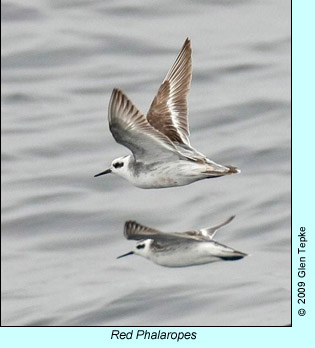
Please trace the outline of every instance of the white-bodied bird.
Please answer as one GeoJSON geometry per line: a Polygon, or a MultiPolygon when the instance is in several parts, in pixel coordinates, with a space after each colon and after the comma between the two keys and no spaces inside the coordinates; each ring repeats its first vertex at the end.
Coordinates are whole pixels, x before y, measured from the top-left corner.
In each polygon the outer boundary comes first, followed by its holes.
{"type": "Polygon", "coordinates": [[[205,264],[217,261],[224,260],[232,261],[241,259],[248,255],[242,252],[238,251],[212,240],[218,229],[226,225],[233,220],[235,216],[232,216],[227,220],[216,226],[211,227],[198,230],[180,233],[179,232],[165,233],[139,224],[133,221],[126,221],[124,229],[124,234],[127,239],[138,241],[133,250],[118,257],[119,258],[134,254],[147,258],[157,264],[167,267],[182,267],[205,264]]]}
{"type": "Polygon", "coordinates": [[[141,188],[162,188],[186,185],[202,179],[213,178],[241,172],[236,167],[218,164],[212,161],[192,147],[189,140],[189,128],[187,114],[187,95],[190,88],[192,74],[191,51],[190,39],[186,39],[182,49],[173,65],[166,76],[156,95],[146,116],[138,110],[122,91],[114,89],[109,103],[108,118],[111,132],[116,141],[130,149],[132,154],[115,159],[109,168],[94,177],[110,173],[116,174],[126,179],[134,185],[141,188]]]}

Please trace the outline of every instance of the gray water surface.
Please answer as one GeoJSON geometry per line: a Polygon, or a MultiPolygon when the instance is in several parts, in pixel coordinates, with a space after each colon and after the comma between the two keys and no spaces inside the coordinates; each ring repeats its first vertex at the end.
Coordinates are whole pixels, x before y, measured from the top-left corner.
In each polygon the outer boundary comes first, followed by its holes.
{"type": "Polygon", "coordinates": [[[290,1],[216,1],[69,1],[3,0],[2,5],[2,242],[2,325],[284,325],[290,322],[291,299],[290,256],[290,1]],[[235,165],[242,169],[242,174],[216,179],[201,181],[185,187],[156,190],[142,190],[113,175],[96,178],[92,176],[107,168],[112,159],[130,152],[115,142],[108,128],[107,107],[112,88],[121,88],[142,112],[146,112],[166,73],[176,57],[186,37],[191,37],[193,50],[193,78],[189,101],[191,140],[192,145],[218,163],[235,165]],[[235,213],[237,218],[216,236],[219,241],[252,255],[242,260],[178,269],[163,268],[137,256],[116,260],[117,256],[129,251],[134,243],[123,238],[123,224],[128,218],[164,231],[184,231],[219,223],[235,213]]]}

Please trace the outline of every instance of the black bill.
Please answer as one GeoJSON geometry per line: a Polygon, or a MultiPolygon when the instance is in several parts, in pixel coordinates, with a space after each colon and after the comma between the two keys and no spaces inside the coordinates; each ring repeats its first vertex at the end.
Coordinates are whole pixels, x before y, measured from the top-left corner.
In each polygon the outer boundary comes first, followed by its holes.
{"type": "Polygon", "coordinates": [[[120,256],[117,257],[117,259],[130,255],[134,254],[134,252],[132,251],[130,252],[129,252],[120,256]]]}
{"type": "Polygon", "coordinates": [[[112,172],[112,170],[110,169],[108,169],[104,171],[93,176],[96,177],[107,174],[112,172]]]}

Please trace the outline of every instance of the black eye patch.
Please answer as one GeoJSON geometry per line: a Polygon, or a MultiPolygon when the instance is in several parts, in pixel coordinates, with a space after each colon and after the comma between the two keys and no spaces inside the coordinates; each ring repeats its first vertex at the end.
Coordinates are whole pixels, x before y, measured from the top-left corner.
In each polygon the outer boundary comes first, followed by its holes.
{"type": "Polygon", "coordinates": [[[141,245],[137,245],[136,248],[138,249],[142,249],[146,246],[143,244],[139,244],[141,245]]]}
{"type": "Polygon", "coordinates": [[[120,168],[123,167],[124,163],[122,162],[117,162],[112,165],[116,168],[120,168]]]}

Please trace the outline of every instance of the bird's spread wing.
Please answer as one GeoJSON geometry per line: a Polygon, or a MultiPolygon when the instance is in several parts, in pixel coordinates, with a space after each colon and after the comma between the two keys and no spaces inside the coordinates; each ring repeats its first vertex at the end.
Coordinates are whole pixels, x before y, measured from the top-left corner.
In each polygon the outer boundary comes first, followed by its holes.
{"type": "Polygon", "coordinates": [[[156,129],[167,136],[172,141],[184,144],[190,145],[189,138],[189,128],[187,114],[187,95],[190,88],[192,72],[191,53],[190,39],[186,39],[182,49],[173,65],[166,76],[157,94],[152,103],[147,115],[148,122],[156,129]]]}
{"type": "Polygon", "coordinates": [[[194,237],[199,238],[205,240],[212,240],[219,229],[224,226],[231,222],[235,217],[235,216],[236,215],[232,216],[225,221],[218,225],[211,227],[205,228],[198,230],[194,231],[184,232],[184,234],[194,237]]]}
{"type": "Polygon", "coordinates": [[[186,235],[182,233],[166,233],[147,227],[140,224],[134,221],[126,221],[124,229],[124,235],[127,239],[131,240],[135,240],[152,239],[158,241],[163,241],[186,240],[198,240],[201,238],[196,238],[193,236],[186,235]]]}
{"type": "Polygon", "coordinates": [[[156,161],[156,158],[167,158],[177,154],[176,148],[169,138],[149,124],[146,118],[132,103],[120,90],[114,88],[109,104],[109,113],[108,111],[109,125],[110,129],[116,141],[130,149],[137,160],[144,160],[147,162],[156,161]]]}

